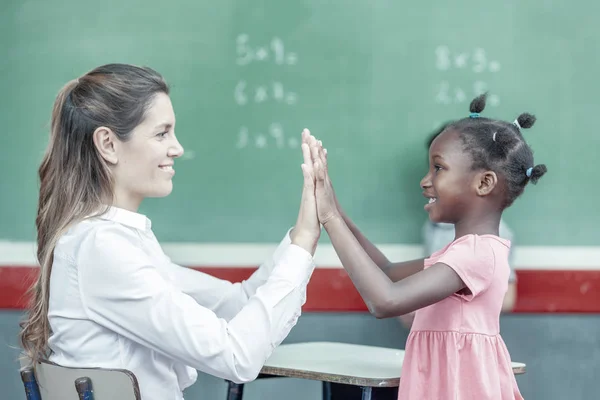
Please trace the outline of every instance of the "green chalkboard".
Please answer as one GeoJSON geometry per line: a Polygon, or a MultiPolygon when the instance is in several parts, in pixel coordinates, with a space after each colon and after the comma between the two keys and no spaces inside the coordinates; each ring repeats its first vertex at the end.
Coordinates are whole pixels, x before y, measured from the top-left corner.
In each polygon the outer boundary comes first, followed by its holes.
{"type": "Polygon", "coordinates": [[[468,115],[468,100],[486,89],[491,95],[484,115],[512,120],[524,110],[537,114],[538,124],[526,133],[539,163],[546,163],[549,171],[536,187],[532,185],[505,215],[507,220],[524,245],[597,245],[600,214],[595,206],[597,171],[592,161],[600,146],[597,123],[597,106],[600,30],[596,29],[600,3],[588,1],[581,7],[568,0],[545,2],[485,2],[470,0],[423,2],[336,0],[158,1],[4,0],[0,6],[1,91],[0,106],[4,145],[0,162],[0,240],[34,240],[38,164],[47,143],[50,110],[57,91],[67,81],[103,63],[122,62],[151,66],[163,74],[172,87],[172,97],[177,117],[177,133],[187,153],[176,165],[175,190],[169,198],[146,201],[140,210],[151,217],[157,235],[162,241],[193,242],[275,242],[295,220],[302,180],[298,142],[302,128],[307,127],[323,140],[329,152],[331,175],[343,206],[370,238],[379,243],[418,243],[425,217],[419,182],[426,169],[424,141],[429,132],[444,121],[468,115]]]}

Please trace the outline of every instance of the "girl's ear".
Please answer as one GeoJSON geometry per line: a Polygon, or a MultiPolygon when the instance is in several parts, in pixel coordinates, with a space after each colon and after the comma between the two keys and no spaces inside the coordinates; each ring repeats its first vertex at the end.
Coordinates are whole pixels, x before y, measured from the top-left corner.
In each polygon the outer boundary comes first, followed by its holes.
{"type": "Polygon", "coordinates": [[[474,181],[475,189],[477,195],[482,196],[486,196],[490,194],[496,186],[498,182],[498,178],[495,172],[487,170],[489,171],[483,171],[477,174],[474,181]]]}

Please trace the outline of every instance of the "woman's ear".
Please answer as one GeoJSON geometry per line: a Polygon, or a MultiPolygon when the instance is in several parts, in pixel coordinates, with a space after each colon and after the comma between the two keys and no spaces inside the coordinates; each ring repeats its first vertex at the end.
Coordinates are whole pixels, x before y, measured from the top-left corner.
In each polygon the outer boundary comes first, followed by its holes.
{"type": "Polygon", "coordinates": [[[93,134],[93,141],[95,146],[102,157],[106,162],[112,165],[117,165],[118,160],[115,143],[116,137],[113,132],[109,128],[101,126],[96,129],[93,134]]]}
{"type": "Polygon", "coordinates": [[[475,180],[475,188],[477,195],[482,196],[486,196],[490,194],[496,186],[498,182],[498,177],[494,171],[487,170],[477,174],[475,180]]]}

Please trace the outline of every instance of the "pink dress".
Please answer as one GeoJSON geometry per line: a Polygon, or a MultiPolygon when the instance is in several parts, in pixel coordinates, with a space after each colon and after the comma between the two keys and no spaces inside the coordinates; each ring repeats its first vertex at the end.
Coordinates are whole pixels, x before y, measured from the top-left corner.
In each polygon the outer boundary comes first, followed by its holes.
{"type": "Polygon", "coordinates": [[[440,262],[448,265],[459,275],[470,291],[462,294],[457,293],[439,302],[417,311],[407,342],[399,389],[399,400],[507,400],[522,399],[511,366],[510,355],[499,333],[499,317],[504,296],[507,290],[509,274],[508,257],[510,242],[494,235],[466,235],[454,241],[425,260],[425,268],[440,262]]]}

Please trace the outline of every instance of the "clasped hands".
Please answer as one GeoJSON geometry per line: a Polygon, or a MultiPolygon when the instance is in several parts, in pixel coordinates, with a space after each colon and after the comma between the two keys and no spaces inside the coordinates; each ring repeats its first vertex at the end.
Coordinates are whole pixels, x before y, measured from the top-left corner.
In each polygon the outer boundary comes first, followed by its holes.
{"type": "Polygon", "coordinates": [[[327,170],[327,150],[323,148],[322,143],[313,136],[307,128],[302,131],[302,148],[303,162],[301,167],[304,178],[299,214],[296,224],[291,234],[292,243],[304,248],[313,255],[321,232],[321,225],[327,229],[327,225],[336,220],[342,220],[342,214],[327,170]]]}

